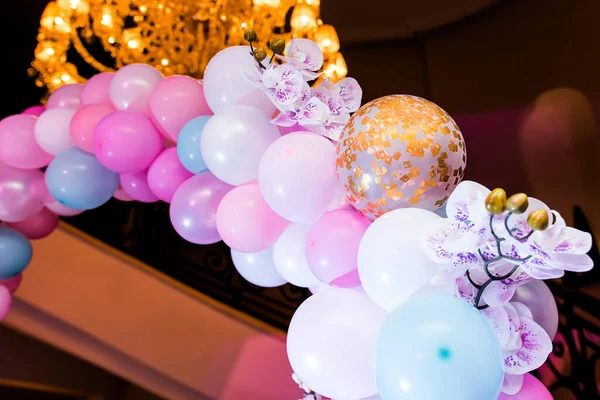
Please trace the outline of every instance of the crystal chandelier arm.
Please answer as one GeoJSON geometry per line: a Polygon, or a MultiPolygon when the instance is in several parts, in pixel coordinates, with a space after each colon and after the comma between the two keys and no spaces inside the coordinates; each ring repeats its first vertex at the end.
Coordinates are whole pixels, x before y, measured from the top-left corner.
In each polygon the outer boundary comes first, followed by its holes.
{"type": "Polygon", "coordinates": [[[70,35],[72,44],[75,49],[85,62],[100,72],[114,72],[114,69],[106,66],[101,63],[94,58],[85,47],[81,41],[77,29],[72,29],[70,35]]]}

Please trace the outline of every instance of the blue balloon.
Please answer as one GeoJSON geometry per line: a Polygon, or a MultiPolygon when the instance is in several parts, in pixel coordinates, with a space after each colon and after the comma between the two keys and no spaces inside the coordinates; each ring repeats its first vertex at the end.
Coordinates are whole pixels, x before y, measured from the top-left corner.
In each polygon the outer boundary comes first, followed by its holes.
{"type": "Polygon", "coordinates": [[[196,174],[207,170],[207,167],[201,155],[200,142],[202,133],[206,124],[210,118],[210,116],[200,116],[188,121],[181,130],[177,142],[177,151],[179,159],[185,168],[191,172],[196,174]]]}
{"type": "Polygon", "coordinates": [[[30,242],[24,235],[17,231],[6,226],[0,226],[0,280],[8,279],[22,272],[27,267],[31,260],[33,251],[30,242]]]}
{"type": "Polygon", "coordinates": [[[118,188],[119,182],[119,175],[103,166],[94,155],[74,147],[62,152],[55,157],[46,170],[46,184],[52,197],[65,206],[78,210],[87,210],[99,207],[110,199],[118,188]]]}
{"type": "Polygon", "coordinates": [[[409,299],[389,314],[383,324],[378,339],[375,363],[376,382],[381,396],[385,400],[496,400],[500,393],[504,377],[502,352],[495,335],[487,321],[475,307],[455,297],[441,294],[423,294],[409,299]]]}

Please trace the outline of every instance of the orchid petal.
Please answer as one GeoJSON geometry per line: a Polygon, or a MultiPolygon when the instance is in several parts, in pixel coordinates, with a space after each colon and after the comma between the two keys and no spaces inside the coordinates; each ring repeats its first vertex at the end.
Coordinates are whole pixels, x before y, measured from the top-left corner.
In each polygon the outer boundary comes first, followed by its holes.
{"type": "Polygon", "coordinates": [[[586,254],[580,254],[554,253],[552,259],[547,263],[555,268],[559,268],[567,271],[578,272],[586,272],[592,269],[594,265],[593,260],[586,254]]]}
{"type": "Polygon", "coordinates": [[[523,385],[524,379],[524,374],[516,375],[505,373],[504,375],[504,379],[502,388],[502,392],[508,395],[514,395],[518,393],[521,389],[523,385]]]}
{"type": "Polygon", "coordinates": [[[271,120],[271,124],[272,123],[279,126],[290,127],[296,124],[296,121],[291,120],[287,117],[286,113],[280,112],[276,117],[271,120]]]}
{"type": "Polygon", "coordinates": [[[510,304],[514,307],[518,314],[521,318],[523,317],[528,318],[533,320],[534,319],[532,314],[529,308],[524,304],[520,302],[511,302],[510,304]]]}
{"type": "Polygon", "coordinates": [[[483,292],[483,298],[487,304],[491,307],[500,307],[508,303],[515,293],[516,287],[503,284],[501,281],[492,281],[483,292]]]}
{"type": "Polygon", "coordinates": [[[440,219],[438,223],[432,224],[430,231],[421,236],[421,247],[429,258],[433,261],[439,263],[447,263],[451,261],[453,254],[444,249],[443,245],[455,227],[454,223],[447,219],[440,219]]]}
{"type": "Polygon", "coordinates": [[[357,111],[360,107],[363,91],[362,93],[362,89],[358,83],[355,78],[345,78],[336,83],[336,87],[339,88],[339,94],[343,101],[345,105],[347,112],[351,113],[357,111]]]}
{"type": "Polygon", "coordinates": [[[440,270],[436,276],[431,279],[431,284],[435,285],[444,283],[450,280],[454,280],[464,274],[468,270],[483,267],[483,261],[475,254],[466,252],[455,254],[453,257],[451,263],[444,265],[440,270]]]}
{"type": "Polygon", "coordinates": [[[449,220],[450,219],[458,220],[463,222],[467,220],[476,221],[472,217],[469,212],[476,203],[480,203],[481,207],[484,207],[483,201],[490,191],[484,186],[472,181],[463,181],[453,191],[448,200],[446,209],[449,220]],[[462,203],[461,205],[457,205],[457,203],[462,203]]]}
{"type": "Polygon", "coordinates": [[[557,241],[554,245],[553,250],[556,253],[581,254],[585,254],[589,252],[592,246],[592,238],[590,233],[581,231],[571,227],[564,227],[557,241]]]}
{"type": "Polygon", "coordinates": [[[509,317],[506,311],[503,307],[490,307],[480,311],[487,320],[495,334],[501,347],[504,348],[508,342],[510,333],[509,317]]]}
{"type": "Polygon", "coordinates": [[[532,320],[524,317],[521,320],[520,332],[522,343],[522,347],[517,350],[505,352],[504,368],[505,372],[515,375],[524,374],[540,367],[546,360],[552,349],[552,343],[548,335],[543,328],[532,320]]]}
{"type": "Polygon", "coordinates": [[[286,56],[280,56],[281,59],[312,71],[317,71],[322,67],[324,60],[323,54],[321,50],[315,42],[311,40],[302,38],[298,38],[291,41],[286,50],[286,56]]]}

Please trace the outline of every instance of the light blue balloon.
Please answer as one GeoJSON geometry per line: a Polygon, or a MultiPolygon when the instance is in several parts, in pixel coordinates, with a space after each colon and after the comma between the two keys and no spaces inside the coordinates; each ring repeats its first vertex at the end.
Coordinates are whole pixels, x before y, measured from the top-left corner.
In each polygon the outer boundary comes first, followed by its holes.
{"type": "Polygon", "coordinates": [[[207,167],[202,157],[201,153],[200,142],[202,133],[206,124],[210,118],[210,116],[200,116],[188,121],[181,130],[177,142],[177,153],[180,160],[184,167],[191,172],[196,174],[207,170],[207,167]]]}
{"type": "Polygon", "coordinates": [[[384,400],[496,400],[499,396],[503,381],[503,359],[500,347],[495,335],[487,321],[475,307],[453,296],[437,294],[423,294],[409,299],[388,315],[381,329],[378,340],[375,363],[376,367],[375,375],[380,394],[384,400]]]}
{"type": "Polygon", "coordinates": [[[6,226],[0,226],[0,280],[8,279],[22,272],[28,265],[32,258],[32,247],[29,241],[24,235],[17,231],[6,226]]]}
{"type": "Polygon", "coordinates": [[[78,210],[87,210],[99,207],[111,199],[119,184],[119,175],[103,166],[94,155],[74,147],[62,152],[55,157],[46,170],[46,183],[51,196],[65,206],[78,210]]]}

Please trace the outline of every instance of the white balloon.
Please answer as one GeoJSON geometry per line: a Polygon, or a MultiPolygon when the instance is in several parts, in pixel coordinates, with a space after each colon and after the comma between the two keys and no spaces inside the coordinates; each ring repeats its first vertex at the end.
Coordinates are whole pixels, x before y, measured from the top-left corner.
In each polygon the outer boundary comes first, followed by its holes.
{"type": "Polygon", "coordinates": [[[73,116],[78,109],[57,107],[44,111],[38,118],[34,127],[34,134],[36,141],[41,148],[48,153],[53,155],[57,155],[63,151],[73,146],[70,134],[70,123],[73,116]]]}
{"type": "Polygon", "coordinates": [[[273,115],[275,107],[263,91],[251,84],[243,74],[250,74],[256,71],[256,63],[250,52],[250,46],[232,46],[221,51],[212,58],[205,69],[203,83],[205,98],[212,111],[216,114],[221,112],[229,107],[237,105],[246,105],[256,108],[269,117],[273,115]]]}
{"type": "Polygon", "coordinates": [[[553,341],[557,333],[558,329],[559,318],[558,311],[555,299],[548,287],[543,281],[534,279],[524,285],[517,287],[514,295],[511,301],[522,303],[528,307],[532,314],[534,321],[540,325],[547,333],[553,341]]]}
{"type": "Polygon", "coordinates": [[[287,283],[285,279],[281,277],[275,268],[273,261],[273,251],[271,247],[261,251],[253,253],[243,253],[232,249],[231,254],[234,265],[239,274],[244,278],[251,283],[263,287],[275,287],[287,283]]]}
{"type": "Polygon", "coordinates": [[[379,329],[385,318],[385,312],[376,305],[364,294],[352,289],[335,288],[312,296],[302,303],[292,318],[287,337],[287,352],[292,368],[305,385],[315,392],[331,398],[349,399],[354,398],[367,398],[378,392],[375,381],[374,362],[376,343],[379,329]]]}
{"type": "Polygon", "coordinates": [[[270,123],[269,118],[256,109],[245,106],[233,106],[220,113],[211,117],[205,126],[201,138],[201,150],[203,159],[209,170],[219,179],[231,185],[238,185],[252,181],[257,178],[259,165],[262,155],[272,142],[280,137],[280,133],[276,125],[270,123]]]}
{"type": "Polygon", "coordinates": [[[149,99],[151,94],[155,86],[164,78],[162,74],[152,66],[145,64],[136,63],[124,66],[117,71],[110,82],[109,91],[109,96],[113,104],[117,110],[125,110],[144,113],[150,116],[149,99]]]}
{"type": "Polygon", "coordinates": [[[306,237],[311,225],[294,224],[290,224],[273,246],[273,259],[276,269],[285,280],[294,285],[301,287],[311,287],[320,285],[321,283],[314,275],[311,270],[306,259],[305,248],[306,237]]]}
{"type": "Polygon", "coordinates": [[[358,271],[362,285],[366,292],[376,304],[389,312],[430,281],[439,269],[439,265],[429,259],[422,249],[420,243],[420,235],[431,224],[442,219],[437,214],[426,210],[415,208],[405,208],[391,211],[376,219],[368,228],[360,243],[358,255],[358,271]]]}

